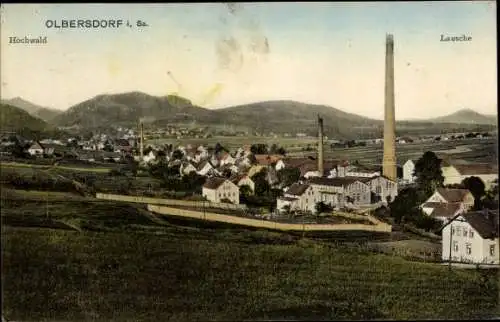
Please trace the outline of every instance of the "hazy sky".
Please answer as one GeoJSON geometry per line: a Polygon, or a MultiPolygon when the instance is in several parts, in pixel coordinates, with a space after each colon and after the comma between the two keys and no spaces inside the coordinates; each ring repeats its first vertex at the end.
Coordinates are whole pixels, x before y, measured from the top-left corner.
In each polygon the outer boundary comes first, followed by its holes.
{"type": "Polygon", "coordinates": [[[140,91],[155,95],[178,94],[206,107],[215,108],[264,100],[287,99],[332,106],[345,111],[381,119],[383,115],[385,34],[393,32],[395,44],[396,119],[429,117],[448,114],[462,108],[471,108],[482,113],[496,114],[497,99],[495,2],[477,2],[359,3],[254,3],[230,5],[218,4],[47,4],[43,5],[21,4],[2,5],[1,52],[1,98],[21,97],[40,105],[63,109],[100,94],[140,91]],[[134,26],[115,29],[49,29],[44,22],[48,19],[60,21],[64,19],[128,19],[134,26]],[[9,37],[47,36],[48,43],[40,45],[9,44],[9,37]],[[471,42],[440,42],[441,34],[453,36],[467,35],[473,37],[471,42]],[[135,26],[137,19],[145,22],[150,26],[139,28],[135,26]]]}

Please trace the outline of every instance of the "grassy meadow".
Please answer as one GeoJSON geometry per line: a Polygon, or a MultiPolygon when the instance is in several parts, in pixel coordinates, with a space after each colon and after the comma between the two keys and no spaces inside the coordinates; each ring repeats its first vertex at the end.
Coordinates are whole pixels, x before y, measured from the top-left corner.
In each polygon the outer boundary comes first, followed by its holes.
{"type": "Polygon", "coordinates": [[[1,212],[2,217],[3,303],[2,313],[8,320],[35,321],[155,321],[301,319],[331,320],[366,319],[484,318],[500,314],[498,292],[497,271],[451,270],[440,265],[407,261],[393,255],[378,254],[358,248],[281,233],[230,227],[205,227],[172,221],[166,216],[154,216],[139,205],[96,200],[69,193],[13,190],[2,187],[1,212]]]}

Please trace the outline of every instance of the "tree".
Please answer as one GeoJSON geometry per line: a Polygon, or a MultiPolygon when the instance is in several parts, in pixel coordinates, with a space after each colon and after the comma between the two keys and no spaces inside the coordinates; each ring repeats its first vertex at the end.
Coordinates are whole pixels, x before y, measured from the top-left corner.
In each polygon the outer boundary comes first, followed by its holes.
{"type": "Polygon", "coordinates": [[[269,195],[270,191],[270,186],[266,179],[267,175],[267,173],[266,169],[263,169],[263,170],[253,176],[252,179],[254,181],[255,187],[255,195],[260,196],[265,196],[269,195]]]}
{"type": "Polygon", "coordinates": [[[222,176],[228,179],[232,176],[232,170],[229,168],[224,168],[222,172],[222,176]]]}
{"type": "Polygon", "coordinates": [[[464,179],[461,184],[467,189],[471,192],[474,197],[474,210],[478,210],[482,208],[481,201],[482,197],[486,194],[484,182],[479,178],[474,176],[472,176],[464,179]]]}
{"type": "Polygon", "coordinates": [[[329,204],[326,204],[322,201],[315,203],[315,209],[318,215],[319,214],[326,212],[330,212],[334,210],[333,209],[329,204]]]}
{"type": "Polygon", "coordinates": [[[416,181],[420,189],[424,191],[426,195],[430,195],[434,192],[437,187],[442,187],[444,182],[444,178],[442,174],[441,165],[442,160],[437,157],[435,153],[431,151],[426,151],[423,155],[416,163],[413,175],[416,176],[416,181]]]}
{"type": "Polygon", "coordinates": [[[174,152],[173,150],[172,157],[174,159],[179,160],[183,158],[184,154],[181,150],[177,149],[174,152]]]}
{"type": "Polygon", "coordinates": [[[286,187],[298,181],[300,177],[300,169],[296,168],[282,168],[284,169],[280,169],[277,173],[278,179],[282,186],[286,187]]]}
{"type": "Polygon", "coordinates": [[[249,185],[243,185],[239,188],[240,194],[240,203],[246,204],[245,203],[247,202],[249,195],[250,197],[253,193],[249,185]]]}
{"type": "Polygon", "coordinates": [[[486,209],[490,209],[495,210],[493,209],[498,209],[498,202],[499,194],[498,185],[494,185],[492,188],[485,193],[485,196],[482,201],[481,199],[482,207],[486,209]]]}
{"type": "Polygon", "coordinates": [[[214,150],[215,154],[217,154],[222,151],[226,151],[227,153],[227,151],[220,143],[216,143],[214,150]]]}
{"type": "Polygon", "coordinates": [[[250,151],[254,154],[268,154],[268,148],[266,144],[254,144],[252,145],[251,146],[250,151]]]}
{"type": "Polygon", "coordinates": [[[416,207],[417,208],[423,198],[422,193],[417,190],[417,189],[410,187],[401,190],[393,201],[389,206],[391,216],[395,219],[396,223],[400,223],[404,217],[409,218],[416,207]]]}

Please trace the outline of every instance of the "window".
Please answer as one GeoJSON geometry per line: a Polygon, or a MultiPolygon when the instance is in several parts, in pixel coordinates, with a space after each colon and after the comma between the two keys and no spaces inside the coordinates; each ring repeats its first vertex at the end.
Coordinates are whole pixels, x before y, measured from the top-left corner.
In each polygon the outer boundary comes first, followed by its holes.
{"type": "Polygon", "coordinates": [[[460,226],[459,228],[458,226],[456,229],[456,235],[459,236],[460,236],[461,230],[460,226]]]}
{"type": "Polygon", "coordinates": [[[381,193],[381,186],[377,186],[376,189],[376,193],[379,194],[381,193]]]}
{"type": "Polygon", "coordinates": [[[473,238],[474,236],[474,232],[471,228],[469,231],[469,238],[473,238]]]}
{"type": "Polygon", "coordinates": [[[466,237],[467,237],[467,231],[464,227],[463,232],[463,236],[466,237]]]}
{"type": "Polygon", "coordinates": [[[495,245],[493,244],[494,245],[490,245],[490,256],[494,256],[495,254],[495,245]]]}
{"type": "Polygon", "coordinates": [[[458,242],[455,241],[453,244],[453,246],[454,252],[458,252],[459,248],[458,247],[458,242]]]}
{"type": "Polygon", "coordinates": [[[466,245],[466,254],[469,255],[471,254],[471,245],[472,244],[468,243],[466,245]]]}
{"type": "Polygon", "coordinates": [[[455,235],[455,229],[453,226],[451,229],[451,234],[454,235],[455,235]]]}

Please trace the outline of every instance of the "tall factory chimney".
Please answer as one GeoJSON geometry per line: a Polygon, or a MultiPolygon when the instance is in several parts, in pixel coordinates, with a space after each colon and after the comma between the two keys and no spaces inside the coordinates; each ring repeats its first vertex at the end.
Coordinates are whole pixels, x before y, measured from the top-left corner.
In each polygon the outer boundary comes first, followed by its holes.
{"type": "Polygon", "coordinates": [[[323,161],[324,157],[323,150],[323,140],[324,136],[323,131],[323,120],[318,114],[318,154],[317,158],[318,164],[318,172],[320,177],[323,177],[324,173],[323,161]]]}
{"type": "Polygon", "coordinates": [[[144,133],[143,124],[141,120],[140,125],[140,152],[141,160],[143,159],[144,155],[144,133]]]}
{"type": "Polygon", "coordinates": [[[385,74],[385,104],[384,108],[385,112],[384,122],[383,155],[383,175],[392,180],[396,181],[397,177],[396,159],[395,150],[395,108],[394,85],[394,44],[393,35],[387,33],[386,38],[385,74]]]}

